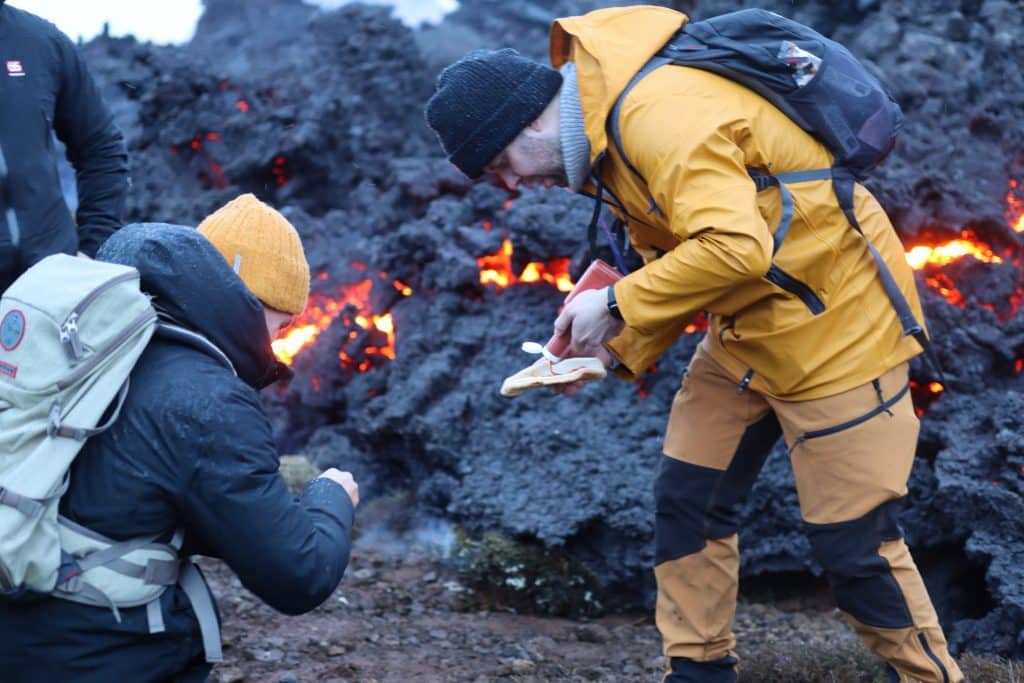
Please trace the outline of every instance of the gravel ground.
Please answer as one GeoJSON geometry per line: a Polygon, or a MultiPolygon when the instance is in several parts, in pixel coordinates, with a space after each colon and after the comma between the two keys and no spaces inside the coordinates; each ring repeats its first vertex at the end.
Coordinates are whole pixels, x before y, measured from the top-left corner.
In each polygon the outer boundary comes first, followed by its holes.
{"type": "MultiPolygon", "coordinates": [[[[339,683],[541,681],[659,682],[663,667],[658,634],[651,613],[634,612],[577,620],[516,613],[483,603],[484,597],[470,589],[441,549],[449,541],[440,533],[425,534],[396,519],[395,499],[361,506],[350,565],[339,588],[323,605],[307,615],[292,618],[275,612],[247,591],[224,564],[206,558],[200,563],[218,601],[222,617],[225,659],[210,676],[213,683],[339,683]]],[[[877,660],[864,647],[832,607],[824,587],[801,582],[744,585],[735,623],[741,661],[741,681],[763,683],[880,683],[886,679],[877,660]]],[[[977,683],[1024,683],[1024,664],[968,657],[961,661],[969,681],[977,683]]]]}

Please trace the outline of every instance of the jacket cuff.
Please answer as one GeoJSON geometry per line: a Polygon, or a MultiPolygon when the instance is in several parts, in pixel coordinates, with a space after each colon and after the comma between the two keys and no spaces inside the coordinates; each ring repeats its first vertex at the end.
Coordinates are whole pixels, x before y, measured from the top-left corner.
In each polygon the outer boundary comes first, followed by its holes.
{"type": "Polygon", "coordinates": [[[301,501],[304,507],[316,509],[332,517],[347,530],[351,531],[354,521],[355,509],[350,497],[341,485],[327,478],[319,477],[307,483],[302,495],[301,501]]]}
{"type": "Polygon", "coordinates": [[[615,347],[615,341],[614,339],[604,344],[605,348],[617,363],[609,370],[618,378],[628,381],[632,381],[637,378],[637,374],[630,369],[623,360],[624,356],[617,351],[615,347]]]}

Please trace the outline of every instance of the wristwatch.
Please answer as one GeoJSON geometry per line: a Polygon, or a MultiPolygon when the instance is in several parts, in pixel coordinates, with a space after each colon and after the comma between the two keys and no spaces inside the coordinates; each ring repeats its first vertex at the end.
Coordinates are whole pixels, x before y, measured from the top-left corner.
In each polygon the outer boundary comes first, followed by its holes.
{"type": "Polygon", "coordinates": [[[619,308],[615,297],[614,286],[608,286],[607,289],[608,293],[607,297],[607,307],[609,312],[612,317],[620,321],[624,320],[619,308]]]}

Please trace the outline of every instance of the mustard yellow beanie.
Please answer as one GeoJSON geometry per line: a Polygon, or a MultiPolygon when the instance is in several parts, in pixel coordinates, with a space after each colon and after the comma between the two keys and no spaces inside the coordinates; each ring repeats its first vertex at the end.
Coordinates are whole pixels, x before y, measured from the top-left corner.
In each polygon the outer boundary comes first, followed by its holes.
{"type": "Polygon", "coordinates": [[[204,219],[197,228],[221,253],[254,295],[266,306],[288,313],[299,314],[305,309],[310,288],[310,271],[298,233],[283,215],[248,192],[239,196],[204,219]]]}

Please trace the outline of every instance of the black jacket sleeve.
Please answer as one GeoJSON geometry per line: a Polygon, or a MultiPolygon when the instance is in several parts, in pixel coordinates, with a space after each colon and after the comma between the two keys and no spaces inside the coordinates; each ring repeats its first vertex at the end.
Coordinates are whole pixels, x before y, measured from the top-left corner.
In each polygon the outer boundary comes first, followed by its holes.
{"type": "Polygon", "coordinates": [[[54,129],[59,139],[66,144],[68,158],[76,171],[79,203],[76,215],[79,228],[79,249],[92,257],[102,242],[120,227],[129,183],[126,151],[123,137],[95,82],[89,73],[76,48],[66,36],[59,34],[57,47],[61,58],[61,81],[55,107],[54,129]]]}
{"type": "Polygon", "coordinates": [[[279,462],[269,424],[259,405],[256,392],[236,381],[192,403],[187,424],[179,424],[176,431],[197,445],[180,486],[186,541],[200,552],[222,558],[236,573],[244,586],[272,607],[290,615],[309,611],[327,599],[340,582],[348,561],[354,512],[350,499],[340,484],[319,478],[309,483],[299,501],[291,494],[279,472],[279,462]]]}

